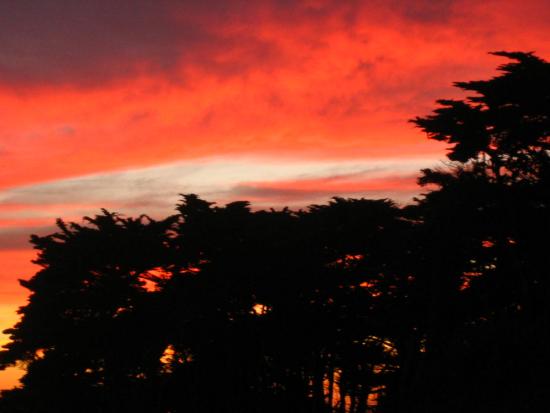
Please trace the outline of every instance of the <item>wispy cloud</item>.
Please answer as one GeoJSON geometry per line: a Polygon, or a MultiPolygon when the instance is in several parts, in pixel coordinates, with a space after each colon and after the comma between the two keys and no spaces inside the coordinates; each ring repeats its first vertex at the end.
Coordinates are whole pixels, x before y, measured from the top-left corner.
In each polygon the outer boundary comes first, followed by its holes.
{"type": "Polygon", "coordinates": [[[492,75],[497,61],[485,52],[497,49],[537,50],[543,57],[550,54],[548,42],[550,11],[544,0],[475,2],[471,0],[441,1],[343,1],[330,0],[295,2],[280,0],[224,2],[220,0],[200,2],[99,1],[82,4],[66,0],[47,0],[39,2],[3,2],[0,6],[0,37],[5,40],[0,55],[0,145],[3,165],[10,165],[0,171],[0,188],[5,188],[100,172],[135,168],[217,155],[266,155],[313,159],[351,159],[423,156],[442,157],[443,146],[426,142],[406,121],[412,116],[428,112],[436,98],[455,95],[451,82],[492,75]],[[516,25],[518,15],[524,24],[516,25]]]}
{"type": "MultiPolygon", "coordinates": [[[[218,157],[111,173],[98,174],[15,188],[0,192],[0,219],[38,219],[55,216],[77,216],[92,213],[101,206],[127,213],[145,213],[160,215],[170,213],[180,193],[197,193],[214,201],[229,202],[244,196],[252,196],[262,205],[272,202],[280,206],[285,203],[284,199],[259,196],[260,188],[287,189],[291,186],[305,194],[298,200],[304,205],[308,204],[307,193],[313,194],[318,191],[328,197],[331,191],[335,194],[346,193],[364,196],[373,192],[394,191],[398,193],[403,190],[410,192],[419,191],[412,177],[419,169],[434,164],[430,159],[410,159],[405,161],[398,159],[356,160],[340,161],[328,160],[304,161],[255,157],[218,157]]],[[[295,205],[297,199],[291,199],[295,205]]]]}
{"type": "Polygon", "coordinates": [[[301,207],[313,203],[324,203],[333,196],[377,199],[382,198],[390,198],[403,203],[412,202],[412,198],[419,193],[419,188],[416,183],[416,174],[401,175],[386,171],[384,175],[376,174],[372,176],[368,172],[343,175],[327,176],[315,178],[273,182],[254,182],[242,183],[233,188],[230,192],[233,196],[247,199],[260,206],[267,207],[271,205],[287,205],[301,207]]]}

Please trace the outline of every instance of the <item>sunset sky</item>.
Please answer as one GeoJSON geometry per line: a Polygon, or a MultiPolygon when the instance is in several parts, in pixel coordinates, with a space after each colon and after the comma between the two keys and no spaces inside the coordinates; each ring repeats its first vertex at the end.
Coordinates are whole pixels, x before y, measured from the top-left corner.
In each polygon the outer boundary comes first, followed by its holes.
{"type": "MultiPolygon", "coordinates": [[[[453,81],[491,78],[502,59],[486,54],[495,50],[534,51],[541,57],[550,60],[550,0],[449,0],[305,0],[239,1],[216,0],[186,1],[141,0],[93,1],[55,0],[0,1],[0,329],[8,328],[16,321],[15,308],[25,304],[25,291],[18,286],[17,278],[27,278],[36,270],[29,262],[34,254],[28,243],[29,234],[51,232],[55,217],[79,220],[103,207],[129,215],[144,213],[159,217],[172,213],[178,194],[193,192],[220,204],[239,199],[250,200],[255,208],[290,206],[295,208],[326,201],[332,196],[391,198],[405,204],[421,192],[414,181],[419,169],[433,166],[444,159],[445,146],[429,141],[406,120],[430,112],[438,98],[463,96],[451,86],[453,81]]],[[[14,372],[0,374],[0,388],[14,384],[14,372]]]]}

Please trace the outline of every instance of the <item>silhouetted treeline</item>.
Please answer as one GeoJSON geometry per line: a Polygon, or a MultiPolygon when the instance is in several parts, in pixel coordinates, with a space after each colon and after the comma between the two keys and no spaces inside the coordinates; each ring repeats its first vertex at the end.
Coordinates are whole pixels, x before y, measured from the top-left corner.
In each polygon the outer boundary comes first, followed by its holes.
{"type": "Polygon", "coordinates": [[[44,237],[32,236],[42,270],[21,284],[31,292],[28,304],[20,309],[21,321],[8,331],[12,339],[0,356],[0,367],[21,363],[28,367],[20,388],[2,392],[0,412],[322,413],[531,412],[548,410],[550,292],[548,239],[550,232],[550,64],[529,53],[495,53],[510,59],[495,79],[455,84],[474,96],[461,100],[443,100],[432,115],[412,120],[433,139],[449,143],[449,163],[440,169],[422,171],[419,180],[427,192],[412,205],[401,207],[389,200],[334,199],[325,205],[313,205],[305,210],[251,211],[247,202],[235,202],[219,207],[194,195],[183,195],[176,214],[158,222],[148,217],[128,218],[106,211],[81,224],[58,221],[58,232],[44,237]]]}

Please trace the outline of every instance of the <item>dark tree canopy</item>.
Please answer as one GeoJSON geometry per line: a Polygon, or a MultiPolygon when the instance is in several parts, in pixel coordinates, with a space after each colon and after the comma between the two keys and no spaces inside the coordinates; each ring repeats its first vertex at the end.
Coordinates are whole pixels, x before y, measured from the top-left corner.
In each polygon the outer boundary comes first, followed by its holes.
{"type": "Polygon", "coordinates": [[[19,388],[1,392],[0,412],[41,412],[338,413],[533,412],[548,404],[544,378],[549,367],[550,283],[547,276],[550,260],[547,249],[550,226],[548,182],[550,125],[550,64],[530,53],[497,53],[510,61],[499,67],[499,75],[489,80],[455,83],[473,96],[460,100],[442,100],[433,114],[412,120],[433,139],[449,143],[449,163],[442,168],[422,170],[419,183],[436,185],[413,204],[402,208],[390,200],[332,198],[328,203],[301,210],[252,211],[248,202],[240,201],[220,206],[192,194],[183,195],[174,215],[162,220],[127,218],[105,210],[80,224],[58,220],[55,234],[31,237],[41,268],[31,279],[20,282],[30,292],[28,303],[19,310],[22,319],[8,331],[11,340],[0,354],[0,368],[18,364],[27,367],[19,388]]]}
{"type": "MultiPolygon", "coordinates": [[[[539,180],[542,174],[547,174],[548,159],[550,147],[550,64],[530,53],[510,52],[495,52],[494,55],[506,57],[513,61],[499,66],[501,74],[489,80],[464,82],[456,82],[455,86],[474,95],[462,100],[439,100],[440,107],[432,115],[412,120],[433,139],[451,144],[448,155],[450,160],[470,165],[474,169],[492,180],[516,183],[525,180],[539,180]]],[[[426,182],[430,182],[429,178],[425,176],[426,182]]]]}

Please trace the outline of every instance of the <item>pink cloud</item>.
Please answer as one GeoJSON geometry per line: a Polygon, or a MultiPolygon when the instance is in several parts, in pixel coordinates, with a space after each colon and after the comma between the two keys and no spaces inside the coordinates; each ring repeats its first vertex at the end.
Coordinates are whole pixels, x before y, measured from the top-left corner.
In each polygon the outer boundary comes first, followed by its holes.
{"type": "Polygon", "coordinates": [[[412,197],[420,192],[416,180],[416,175],[390,175],[374,177],[370,177],[366,174],[353,174],[305,179],[299,179],[287,181],[253,182],[239,184],[230,192],[231,196],[248,200],[259,207],[273,205],[305,206],[309,203],[318,202],[325,202],[333,196],[350,197],[382,198],[391,197],[403,202],[412,201],[412,197]]]}
{"type": "Polygon", "coordinates": [[[144,3],[131,6],[137,13],[128,13],[129,3],[96,2],[82,9],[69,2],[52,0],[25,11],[15,4],[10,19],[0,30],[9,39],[13,53],[0,62],[4,90],[0,95],[3,119],[0,129],[0,156],[5,167],[0,174],[0,187],[10,187],[105,171],[137,167],[214,155],[259,154],[277,157],[360,159],[390,157],[443,156],[442,146],[426,140],[406,122],[412,116],[430,111],[436,98],[455,96],[451,81],[491,76],[499,61],[485,52],[497,49],[537,49],[542,56],[549,55],[547,9],[542,2],[499,2],[499,7],[467,1],[423,2],[351,2],[317,1],[287,4],[283,1],[237,2],[229,8],[225,2],[213,1],[203,5],[161,1],[152,9],[144,3]],[[512,24],[517,15],[529,23],[526,27],[512,24]],[[56,29],[56,19],[65,19],[63,28],[56,29]],[[34,30],[21,30],[27,24],[34,30]]]}

